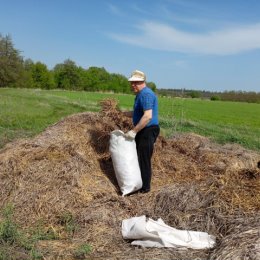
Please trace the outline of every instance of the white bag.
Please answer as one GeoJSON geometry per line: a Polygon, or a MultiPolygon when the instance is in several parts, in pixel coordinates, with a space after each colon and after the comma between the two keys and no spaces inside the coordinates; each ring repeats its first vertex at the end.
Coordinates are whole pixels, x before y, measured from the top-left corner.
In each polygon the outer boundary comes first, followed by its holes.
{"type": "Polygon", "coordinates": [[[117,180],[121,191],[123,196],[138,190],[141,189],[142,185],[141,173],[140,170],[138,160],[135,140],[130,140],[125,137],[124,133],[120,130],[114,130],[110,136],[110,143],[109,150],[111,154],[113,164],[117,180]]]}
{"type": "Polygon", "coordinates": [[[210,248],[214,247],[216,238],[211,235],[209,235],[205,232],[183,230],[179,230],[171,227],[165,224],[161,218],[156,221],[150,219],[146,220],[146,216],[142,215],[144,216],[130,218],[122,221],[122,235],[124,239],[136,239],[130,244],[134,245],[138,245],[144,247],[161,247],[184,248],[201,249],[210,248]]]}

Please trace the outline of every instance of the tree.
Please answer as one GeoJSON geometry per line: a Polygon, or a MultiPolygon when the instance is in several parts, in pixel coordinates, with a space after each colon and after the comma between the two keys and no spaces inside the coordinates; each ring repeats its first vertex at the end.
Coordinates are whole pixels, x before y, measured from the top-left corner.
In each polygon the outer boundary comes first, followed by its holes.
{"type": "Polygon", "coordinates": [[[110,89],[117,93],[131,93],[131,90],[130,85],[126,77],[122,75],[113,73],[111,75],[110,89]]]}
{"type": "Polygon", "coordinates": [[[48,67],[44,64],[40,62],[36,62],[38,63],[33,64],[31,70],[33,82],[33,87],[36,88],[49,89],[53,88],[54,84],[53,80],[52,79],[51,74],[47,68],[48,67]]]}
{"type": "Polygon", "coordinates": [[[95,67],[90,67],[86,72],[84,80],[84,88],[85,90],[94,91],[101,91],[108,90],[108,86],[110,82],[111,78],[110,74],[103,68],[95,67]]]}
{"type": "Polygon", "coordinates": [[[147,86],[153,90],[155,93],[156,89],[156,84],[153,82],[147,82],[147,86]]]}
{"type": "Polygon", "coordinates": [[[27,59],[23,62],[24,74],[24,80],[26,84],[25,84],[26,86],[24,87],[29,88],[33,88],[33,82],[32,73],[32,69],[34,65],[33,61],[31,59],[27,59]]]}
{"type": "Polygon", "coordinates": [[[20,51],[16,50],[14,47],[10,36],[8,35],[4,37],[0,34],[0,87],[15,87],[19,86],[19,82],[21,82],[23,78],[23,60],[21,56],[20,55],[20,51]]]}
{"type": "Polygon", "coordinates": [[[62,64],[58,64],[53,68],[54,77],[56,85],[58,88],[67,89],[72,90],[70,89],[75,89],[77,90],[82,89],[82,83],[81,79],[80,70],[76,65],[74,61],[67,59],[62,64]]]}

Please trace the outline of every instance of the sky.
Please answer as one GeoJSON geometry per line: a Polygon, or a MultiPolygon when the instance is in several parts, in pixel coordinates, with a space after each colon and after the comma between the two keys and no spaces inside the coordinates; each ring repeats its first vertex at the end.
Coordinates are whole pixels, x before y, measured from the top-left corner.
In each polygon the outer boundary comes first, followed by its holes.
{"type": "Polygon", "coordinates": [[[154,82],[158,88],[187,89],[211,91],[249,91],[260,92],[260,0],[255,0],[0,0],[0,32],[3,36],[10,35],[16,49],[20,50],[24,59],[30,58],[35,62],[39,61],[47,65],[50,70],[57,64],[62,63],[67,59],[73,60],[77,65],[87,69],[92,66],[103,67],[110,73],[117,73],[129,77],[132,71],[136,69],[145,72],[148,81],[154,82]]]}

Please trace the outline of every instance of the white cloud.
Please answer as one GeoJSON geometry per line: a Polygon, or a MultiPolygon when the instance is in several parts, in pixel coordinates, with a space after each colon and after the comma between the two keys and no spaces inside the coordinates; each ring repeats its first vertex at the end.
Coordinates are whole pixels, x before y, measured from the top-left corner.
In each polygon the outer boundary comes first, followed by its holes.
{"type": "MultiPolygon", "coordinates": [[[[209,21],[200,17],[202,16],[199,16],[199,18],[197,18],[193,16],[191,17],[190,15],[189,17],[182,15],[178,15],[177,13],[170,10],[169,11],[169,7],[167,6],[160,5],[158,8],[163,17],[169,19],[167,20],[179,22],[185,24],[189,24],[194,25],[201,26],[205,24],[205,20],[207,22],[209,21]]],[[[212,24],[212,19],[211,22],[212,24]]]]}
{"type": "Polygon", "coordinates": [[[138,34],[133,35],[121,34],[110,34],[116,40],[130,44],[153,49],[186,53],[204,54],[229,55],[260,48],[260,23],[252,25],[241,27],[208,32],[209,33],[197,33],[185,32],[174,28],[164,24],[153,22],[145,22],[138,27],[138,34]]]}

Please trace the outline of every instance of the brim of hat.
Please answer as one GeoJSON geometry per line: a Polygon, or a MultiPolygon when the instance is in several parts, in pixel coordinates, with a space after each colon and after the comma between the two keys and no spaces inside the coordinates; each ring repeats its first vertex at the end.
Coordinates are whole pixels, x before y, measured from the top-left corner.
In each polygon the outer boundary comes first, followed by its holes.
{"type": "Polygon", "coordinates": [[[127,80],[131,82],[132,81],[145,81],[144,78],[139,78],[141,77],[132,76],[134,77],[131,77],[127,80]]]}

